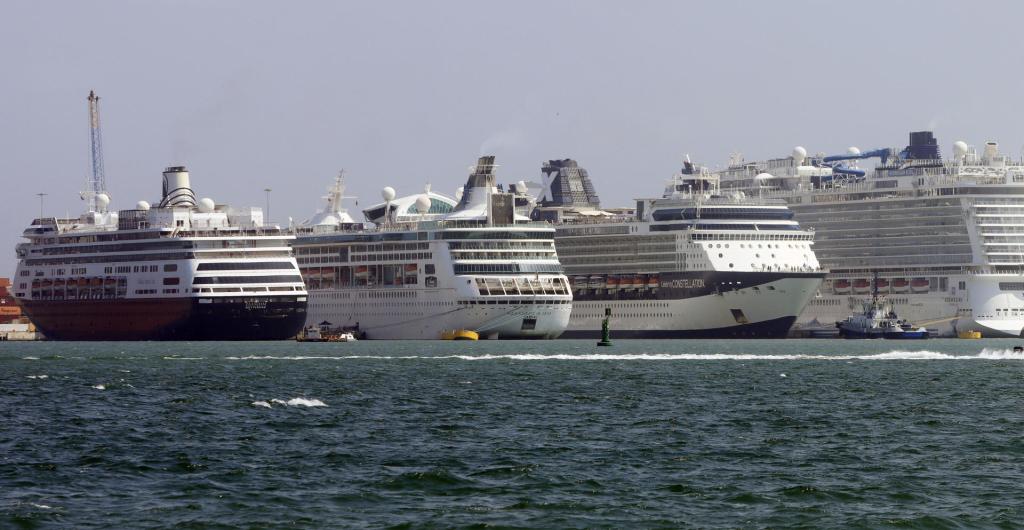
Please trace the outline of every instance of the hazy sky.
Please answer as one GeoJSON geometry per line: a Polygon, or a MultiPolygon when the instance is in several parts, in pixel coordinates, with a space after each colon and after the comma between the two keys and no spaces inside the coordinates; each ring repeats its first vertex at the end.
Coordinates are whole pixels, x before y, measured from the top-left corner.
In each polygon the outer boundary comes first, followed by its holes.
{"type": "Polygon", "coordinates": [[[347,169],[350,190],[364,206],[379,200],[381,186],[392,185],[402,194],[418,192],[428,180],[437,191],[452,194],[480,153],[497,154],[501,182],[536,179],[544,159],[573,157],[589,170],[605,206],[627,205],[632,197],[657,195],[686,152],[705,165],[722,165],[733,150],[750,160],[787,155],[796,144],[812,152],[905,145],[908,130],[934,129],[945,154],[957,138],[976,145],[993,138],[1017,158],[1024,143],[1020,106],[1024,91],[1024,4],[1016,2],[636,2],[515,2],[169,1],[81,1],[5,0],[0,6],[0,134],[3,192],[0,275],[13,273],[14,247],[25,225],[38,213],[37,193],[45,191],[47,215],[78,214],[83,204],[78,197],[90,170],[86,97],[91,88],[101,96],[107,182],[114,208],[131,208],[139,199],[158,200],[161,169],[170,164],[188,165],[197,194],[239,206],[264,204],[264,188],[271,187],[273,220],[304,219],[319,207],[324,190],[339,169],[347,169]]]}

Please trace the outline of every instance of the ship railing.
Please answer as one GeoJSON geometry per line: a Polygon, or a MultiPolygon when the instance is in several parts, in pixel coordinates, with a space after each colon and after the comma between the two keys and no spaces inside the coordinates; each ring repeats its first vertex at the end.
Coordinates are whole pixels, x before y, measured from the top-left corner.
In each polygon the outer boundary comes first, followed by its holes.
{"type": "Polygon", "coordinates": [[[348,233],[385,233],[467,228],[472,229],[498,229],[521,228],[551,228],[551,224],[541,221],[521,221],[510,224],[489,224],[482,222],[474,221],[431,220],[433,221],[420,221],[393,223],[378,225],[355,223],[324,227],[296,227],[293,232],[299,235],[310,235],[348,233]]]}

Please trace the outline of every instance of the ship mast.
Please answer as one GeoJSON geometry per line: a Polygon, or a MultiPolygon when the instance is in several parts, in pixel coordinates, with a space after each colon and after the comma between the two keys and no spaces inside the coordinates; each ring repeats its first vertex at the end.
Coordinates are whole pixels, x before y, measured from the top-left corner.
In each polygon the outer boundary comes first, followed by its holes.
{"type": "Polygon", "coordinates": [[[86,191],[82,193],[82,198],[87,201],[88,210],[92,212],[98,212],[106,207],[105,201],[97,199],[102,194],[106,196],[105,174],[102,147],[102,139],[98,107],[100,98],[91,90],[87,99],[89,106],[91,153],[91,160],[92,164],[91,173],[86,191]]]}

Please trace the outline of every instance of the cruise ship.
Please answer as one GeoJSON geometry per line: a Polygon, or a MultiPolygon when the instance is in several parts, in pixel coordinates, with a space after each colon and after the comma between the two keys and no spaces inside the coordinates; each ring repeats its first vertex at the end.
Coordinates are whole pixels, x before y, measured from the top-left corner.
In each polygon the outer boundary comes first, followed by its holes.
{"type": "Polygon", "coordinates": [[[536,223],[516,213],[516,194],[504,192],[496,183],[494,156],[483,156],[474,167],[457,201],[430,191],[397,199],[390,186],[382,190],[385,201],[362,211],[368,223],[356,223],[342,206],[344,184],[340,175],[331,189],[324,209],[297,229],[296,256],[309,293],[308,325],[344,329],[368,339],[441,339],[448,331],[475,331],[481,338],[534,339],[557,338],[568,325],[573,296],[554,246],[554,229],[545,223],[536,223]]]}
{"type": "Polygon", "coordinates": [[[265,226],[260,208],[235,209],[206,198],[197,201],[185,167],[169,167],[164,171],[161,201],[153,206],[142,200],[131,210],[109,211],[110,197],[104,192],[84,194],[89,202],[88,211],[75,218],[39,217],[22,234],[27,241],[17,245],[18,264],[12,292],[28,317],[47,338],[62,340],[263,340],[292,338],[302,327],[306,317],[307,294],[290,247],[293,236],[275,226],[265,226]]]}
{"type": "Polygon", "coordinates": [[[784,338],[806,303],[815,295],[825,274],[814,255],[814,231],[800,227],[784,202],[767,200],[740,192],[721,194],[717,176],[686,161],[683,169],[669,180],[661,198],[637,200],[635,209],[603,210],[587,172],[571,159],[549,161],[543,167],[544,189],[531,216],[554,223],[556,248],[572,284],[574,303],[566,338],[598,338],[606,309],[611,311],[610,327],[615,338],[784,338]]]}
{"type": "Polygon", "coordinates": [[[720,173],[723,189],[758,193],[787,202],[801,224],[816,229],[816,251],[823,266],[831,271],[821,289],[800,316],[797,325],[805,327],[830,326],[855,311],[874,289],[873,281],[902,318],[935,331],[939,336],[955,336],[958,331],[980,331],[985,337],[1020,337],[1024,322],[1024,164],[1000,153],[997,142],[986,142],[980,151],[960,140],[952,144],[953,159],[942,159],[937,141],[930,131],[911,132],[906,149],[883,148],[864,152],[852,147],[846,154],[809,156],[803,147],[795,148],[792,156],[758,162],[735,162],[720,173]],[[866,159],[877,159],[874,169],[859,168],[857,162],[866,159]]]}

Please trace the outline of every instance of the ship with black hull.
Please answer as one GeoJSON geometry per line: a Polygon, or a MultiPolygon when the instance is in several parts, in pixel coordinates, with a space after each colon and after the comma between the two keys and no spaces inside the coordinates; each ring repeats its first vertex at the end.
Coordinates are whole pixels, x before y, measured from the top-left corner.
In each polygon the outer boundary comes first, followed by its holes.
{"type": "Polygon", "coordinates": [[[235,209],[207,198],[197,201],[185,167],[169,167],[163,174],[163,194],[157,205],[140,200],[134,209],[115,211],[109,209],[110,197],[103,191],[84,194],[89,203],[88,211],[75,218],[39,217],[22,234],[28,241],[16,245],[19,261],[12,292],[30,320],[50,339],[65,340],[269,340],[293,338],[302,328],[306,315],[306,291],[289,243],[295,238],[276,226],[266,226],[260,208],[235,209]]]}
{"type": "Polygon", "coordinates": [[[613,336],[623,338],[784,338],[808,301],[814,296],[824,276],[813,251],[813,231],[801,228],[783,201],[770,201],[740,193],[724,195],[719,192],[717,177],[689,162],[668,182],[662,198],[637,200],[635,208],[603,209],[585,170],[572,160],[552,160],[543,166],[544,190],[531,214],[533,218],[554,223],[556,248],[573,290],[573,311],[564,338],[598,338],[606,309],[610,309],[613,336]]]}

